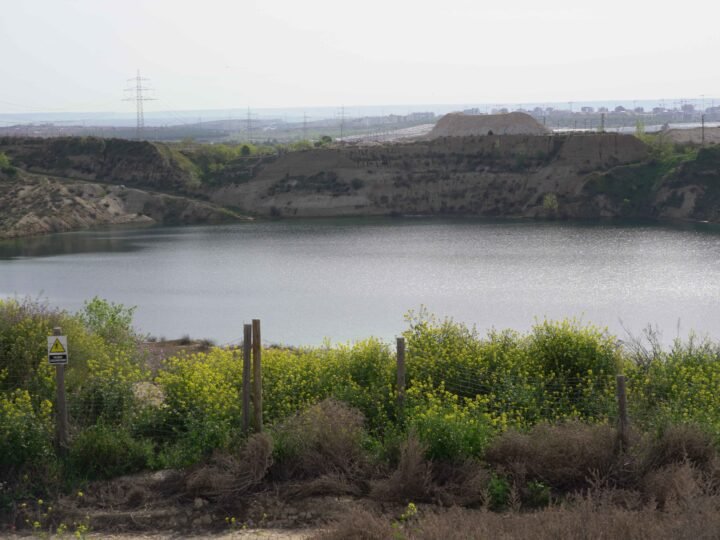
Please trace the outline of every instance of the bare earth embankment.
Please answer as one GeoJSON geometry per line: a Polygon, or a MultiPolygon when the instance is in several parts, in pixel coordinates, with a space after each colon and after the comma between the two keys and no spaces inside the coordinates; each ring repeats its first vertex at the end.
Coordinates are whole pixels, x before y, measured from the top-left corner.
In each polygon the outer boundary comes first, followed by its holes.
{"type": "Polygon", "coordinates": [[[508,115],[468,117],[452,114],[440,120],[428,139],[395,144],[333,145],[305,150],[246,156],[228,149],[209,147],[182,148],[155,143],[92,139],[0,139],[0,149],[20,173],[12,178],[5,174],[0,181],[0,204],[3,210],[0,236],[17,236],[125,223],[210,223],[241,218],[236,214],[276,218],[393,215],[450,215],[547,219],[583,219],[622,218],[720,222],[720,146],[674,145],[661,136],[644,139],[616,133],[546,134],[538,122],[508,115]]]}
{"type": "Polygon", "coordinates": [[[232,211],[210,203],[187,190],[198,183],[191,165],[165,147],[119,140],[104,141],[99,139],[59,139],[55,140],[0,138],[0,151],[12,159],[12,167],[0,171],[0,239],[117,225],[215,223],[246,219],[232,211]]]}

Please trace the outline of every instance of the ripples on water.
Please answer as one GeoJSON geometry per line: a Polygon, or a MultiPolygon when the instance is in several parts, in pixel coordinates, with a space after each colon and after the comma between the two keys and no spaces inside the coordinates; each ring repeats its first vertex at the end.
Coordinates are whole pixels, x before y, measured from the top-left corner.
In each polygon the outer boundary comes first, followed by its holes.
{"type": "Polygon", "coordinates": [[[25,295],[47,298],[51,304],[74,310],[95,295],[138,307],[135,324],[144,331],[169,338],[187,334],[228,342],[242,335],[242,324],[253,318],[263,318],[263,336],[267,341],[291,344],[318,344],[327,336],[338,342],[376,335],[389,340],[406,328],[402,315],[423,305],[435,314],[477,325],[481,332],[492,327],[527,330],[537,318],[577,317],[609,328],[620,337],[626,336],[621,323],[636,333],[649,324],[660,326],[666,342],[676,336],[679,322],[682,335],[692,328],[720,340],[720,229],[711,226],[665,227],[650,225],[597,225],[565,223],[421,219],[346,219],[271,222],[201,227],[125,229],[73,233],[0,243],[0,296],[25,295]]]}

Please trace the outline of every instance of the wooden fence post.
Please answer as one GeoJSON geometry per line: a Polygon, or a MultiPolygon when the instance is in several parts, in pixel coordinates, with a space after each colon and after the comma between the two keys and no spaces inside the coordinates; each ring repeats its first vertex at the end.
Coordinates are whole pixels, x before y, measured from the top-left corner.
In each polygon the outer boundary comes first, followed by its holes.
{"type": "Polygon", "coordinates": [[[252,319],[252,341],[253,363],[253,395],[254,423],[255,431],[259,433],[263,431],[262,404],[262,382],[261,377],[262,373],[261,364],[261,331],[259,319],[252,319]]]}
{"type": "Polygon", "coordinates": [[[242,426],[243,432],[247,434],[250,429],[251,378],[251,358],[252,336],[252,324],[244,324],[243,353],[242,391],[242,426]]]}
{"type": "Polygon", "coordinates": [[[624,375],[617,375],[617,389],[618,411],[618,439],[620,447],[620,452],[625,451],[628,447],[628,431],[629,425],[627,409],[626,384],[626,380],[624,375]]]}
{"type": "MultiPolygon", "coordinates": [[[[59,453],[64,454],[68,448],[68,422],[65,387],[65,365],[61,364],[56,364],[56,387],[57,393],[56,442],[59,453]]],[[[53,330],[53,335],[58,336],[62,335],[62,331],[60,327],[55,327],[53,330]]]]}
{"type": "Polygon", "coordinates": [[[397,413],[398,419],[403,419],[404,415],[405,395],[406,376],[405,369],[405,339],[401,337],[397,339],[397,413]]]}

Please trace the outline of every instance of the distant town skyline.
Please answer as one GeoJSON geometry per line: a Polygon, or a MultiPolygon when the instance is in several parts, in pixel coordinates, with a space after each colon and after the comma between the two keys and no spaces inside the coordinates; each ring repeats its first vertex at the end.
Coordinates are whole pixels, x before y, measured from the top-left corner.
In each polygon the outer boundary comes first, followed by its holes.
{"type": "Polygon", "coordinates": [[[713,53],[720,49],[720,35],[702,23],[719,19],[720,4],[694,0],[678,5],[656,3],[650,8],[616,0],[597,3],[551,0],[540,6],[529,0],[517,0],[503,5],[483,6],[469,0],[384,2],[373,0],[352,4],[324,0],[259,2],[253,1],[207,0],[201,4],[166,0],[144,1],[32,0],[4,4],[0,27],[0,48],[3,52],[3,83],[0,87],[0,113],[64,113],[102,111],[133,113],[135,104],[123,101],[123,90],[139,68],[158,100],[145,107],[148,115],[155,111],[335,107],[398,105],[413,110],[421,104],[511,104],[673,99],[674,95],[699,102],[720,97],[720,77],[716,74],[713,53]]]}

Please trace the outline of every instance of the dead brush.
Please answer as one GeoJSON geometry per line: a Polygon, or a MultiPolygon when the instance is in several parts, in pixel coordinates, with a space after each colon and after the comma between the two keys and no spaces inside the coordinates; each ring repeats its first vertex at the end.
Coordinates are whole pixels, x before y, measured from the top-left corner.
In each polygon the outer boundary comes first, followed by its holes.
{"type": "Polygon", "coordinates": [[[698,500],[696,507],[662,512],[650,506],[629,510],[606,505],[590,498],[533,512],[509,512],[501,513],[455,508],[426,511],[408,527],[393,525],[391,516],[384,517],[365,510],[353,510],[332,525],[330,530],[321,533],[313,538],[328,540],[351,539],[374,540],[397,538],[412,540],[465,540],[479,538],[523,539],[544,540],[573,539],[654,540],[711,540],[720,537],[720,508],[717,498],[704,497],[698,500]]]}
{"type": "Polygon", "coordinates": [[[380,500],[401,502],[414,501],[426,501],[432,499],[435,489],[432,477],[432,464],[425,458],[426,448],[415,434],[411,433],[400,448],[400,457],[397,468],[389,478],[376,481],[372,484],[371,498],[380,500]]]}
{"type": "Polygon", "coordinates": [[[276,479],[287,480],[297,480],[319,478],[328,475],[340,475],[351,481],[362,478],[368,467],[368,459],[363,444],[366,438],[363,415],[357,410],[343,403],[333,399],[327,399],[290,418],[274,429],[273,436],[276,446],[277,463],[273,468],[273,475],[276,479]]]}
{"type": "Polygon", "coordinates": [[[687,508],[692,505],[695,501],[705,495],[705,484],[701,472],[687,461],[683,463],[673,463],[647,473],[642,482],[642,491],[646,500],[657,504],[660,509],[667,509],[672,507],[687,508]]]}
{"type": "Polygon", "coordinates": [[[447,463],[439,462],[433,463],[432,474],[432,479],[434,483],[434,494],[436,501],[445,506],[481,507],[489,505],[489,486],[492,476],[490,472],[483,464],[476,460],[469,459],[459,463],[447,463]]]}
{"type": "Polygon", "coordinates": [[[188,474],[185,481],[185,490],[188,495],[196,497],[204,497],[214,499],[225,499],[246,493],[253,487],[261,483],[265,477],[272,464],[273,441],[268,435],[260,433],[250,436],[239,455],[225,453],[218,453],[213,456],[210,462],[192,470],[188,474]]]}
{"type": "Polygon", "coordinates": [[[508,473],[517,481],[522,482],[526,476],[530,480],[538,480],[557,490],[570,491],[589,487],[589,480],[593,475],[612,478],[618,467],[618,461],[614,451],[616,436],[615,430],[607,425],[589,425],[578,422],[568,422],[560,425],[539,424],[527,433],[510,430],[493,441],[486,451],[485,458],[491,464],[508,473]]]}
{"type": "Polygon", "coordinates": [[[689,424],[677,424],[668,426],[660,435],[654,438],[646,437],[638,451],[639,472],[641,476],[650,472],[673,464],[688,463],[705,473],[712,474],[717,468],[718,452],[711,436],[697,426],[689,424]]]}
{"type": "Polygon", "coordinates": [[[347,477],[341,474],[335,473],[323,475],[317,478],[289,484],[283,487],[283,496],[288,499],[293,500],[317,496],[361,496],[364,490],[358,483],[349,481],[347,477]]]}
{"type": "Polygon", "coordinates": [[[364,509],[355,507],[347,512],[339,519],[333,523],[329,529],[313,536],[313,540],[386,540],[396,538],[405,538],[398,529],[394,527],[389,520],[383,517],[364,509]]]}

